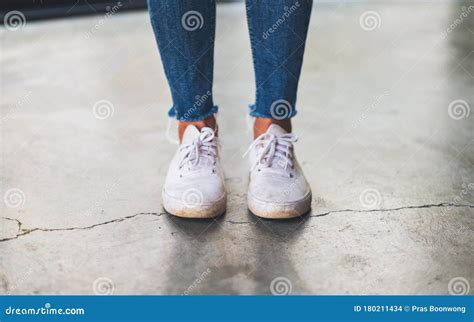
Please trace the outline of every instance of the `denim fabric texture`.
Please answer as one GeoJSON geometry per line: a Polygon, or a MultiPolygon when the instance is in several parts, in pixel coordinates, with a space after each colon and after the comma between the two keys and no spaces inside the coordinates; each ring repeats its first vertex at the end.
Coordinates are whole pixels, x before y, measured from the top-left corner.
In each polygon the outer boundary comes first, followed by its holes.
{"type": "MultiPolygon", "coordinates": [[[[173,104],[168,115],[182,121],[195,121],[202,120],[216,113],[218,109],[213,100],[213,80],[214,48],[216,21],[216,0],[148,0],[149,13],[166,75],[170,88],[173,104]]],[[[312,5],[312,0],[246,0],[246,8],[256,82],[256,94],[255,103],[249,106],[251,116],[276,119],[287,119],[296,115],[296,98],[312,5]]]]}

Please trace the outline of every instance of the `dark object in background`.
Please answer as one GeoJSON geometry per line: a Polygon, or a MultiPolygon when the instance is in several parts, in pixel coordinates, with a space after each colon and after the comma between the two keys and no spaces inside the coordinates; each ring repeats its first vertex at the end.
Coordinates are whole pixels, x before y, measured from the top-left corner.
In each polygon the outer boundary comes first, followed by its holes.
{"type": "MultiPolygon", "coordinates": [[[[119,7],[121,11],[137,9],[145,9],[147,6],[147,0],[59,0],[0,0],[0,24],[4,24],[5,15],[9,12],[14,11],[20,11],[25,17],[27,21],[50,18],[61,17],[67,17],[88,14],[103,14],[115,8],[119,7]]],[[[217,0],[218,3],[241,1],[242,0],[217,0]]]]}
{"type": "Polygon", "coordinates": [[[13,11],[20,11],[25,17],[27,21],[46,18],[65,17],[87,14],[103,14],[113,8],[118,6],[120,10],[141,9],[146,8],[147,4],[146,0],[65,0],[0,0],[0,23],[4,24],[4,18],[7,13],[13,11]]]}

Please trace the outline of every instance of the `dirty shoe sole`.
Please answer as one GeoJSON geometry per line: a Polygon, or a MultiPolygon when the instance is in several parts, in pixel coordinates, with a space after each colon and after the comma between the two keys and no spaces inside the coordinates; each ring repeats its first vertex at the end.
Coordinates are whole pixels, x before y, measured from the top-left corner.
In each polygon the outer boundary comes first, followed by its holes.
{"type": "Polygon", "coordinates": [[[226,193],[216,201],[212,203],[207,204],[191,205],[185,203],[180,199],[174,198],[167,194],[165,190],[163,190],[162,195],[163,202],[163,206],[166,212],[173,215],[178,217],[189,218],[211,218],[216,217],[221,215],[225,212],[226,208],[226,193]]]}
{"type": "Polygon", "coordinates": [[[299,200],[285,203],[279,203],[264,201],[260,200],[254,196],[249,192],[247,196],[248,206],[249,210],[255,215],[259,217],[270,219],[287,219],[297,217],[305,214],[310,211],[311,207],[312,194],[309,191],[306,196],[299,200]]]}

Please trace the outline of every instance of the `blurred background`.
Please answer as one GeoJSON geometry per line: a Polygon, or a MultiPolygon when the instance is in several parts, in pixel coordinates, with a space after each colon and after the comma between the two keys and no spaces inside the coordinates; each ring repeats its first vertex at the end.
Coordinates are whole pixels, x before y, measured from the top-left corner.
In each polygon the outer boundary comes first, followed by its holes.
{"type": "MultiPolygon", "coordinates": [[[[29,21],[34,20],[51,18],[68,17],[81,15],[105,13],[119,1],[103,0],[2,0],[0,4],[1,13],[0,17],[2,22],[5,14],[13,10],[21,11],[29,21]]],[[[120,0],[122,11],[130,10],[145,9],[147,6],[147,0],[120,0]]],[[[218,0],[219,3],[242,1],[243,0],[218,0]]]]}
{"type": "MultiPolygon", "coordinates": [[[[104,13],[112,7],[117,4],[117,1],[101,0],[2,0],[0,6],[3,15],[10,11],[15,10],[23,12],[27,20],[31,21],[32,20],[59,17],[69,17],[77,15],[104,13]]],[[[147,2],[146,0],[121,0],[122,9],[126,10],[141,9],[146,8],[147,2]]]]}

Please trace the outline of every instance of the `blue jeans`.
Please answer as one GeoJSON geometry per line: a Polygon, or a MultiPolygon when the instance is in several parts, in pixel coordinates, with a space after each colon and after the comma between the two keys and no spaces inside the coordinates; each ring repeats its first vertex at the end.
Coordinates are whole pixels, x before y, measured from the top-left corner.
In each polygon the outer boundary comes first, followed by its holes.
{"type": "MultiPolygon", "coordinates": [[[[148,0],[148,6],[153,27],[163,64],[170,88],[173,102],[169,115],[183,121],[196,121],[205,119],[213,115],[218,109],[214,103],[212,94],[216,8],[216,0],[148,0]]],[[[256,83],[256,103],[250,106],[250,115],[257,117],[277,119],[281,120],[293,117],[296,113],[295,103],[312,5],[312,0],[246,0],[247,17],[251,43],[256,83]]]]}

